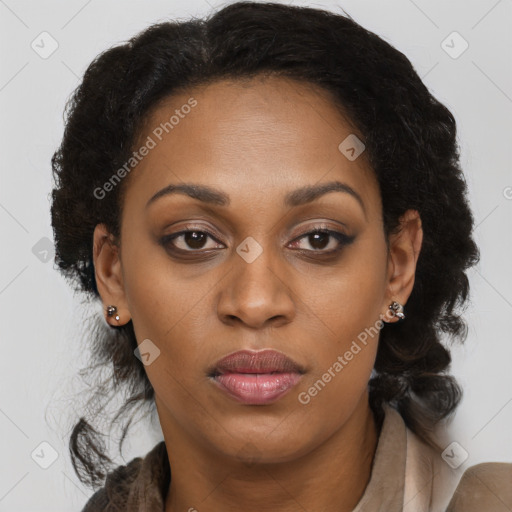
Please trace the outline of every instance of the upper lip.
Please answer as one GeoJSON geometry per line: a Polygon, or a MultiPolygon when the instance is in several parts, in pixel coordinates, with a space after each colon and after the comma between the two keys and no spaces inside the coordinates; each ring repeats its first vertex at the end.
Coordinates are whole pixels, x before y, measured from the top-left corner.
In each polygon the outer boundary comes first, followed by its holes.
{"type": "Polygon", "coordinates": [[[226,373],[257,373],[286,372],[305,373],[304,368],[299,364],[284,354],[272,349],[265,349],[260,351],[242,350],[227,355],[219,360],[210,368],[209,375],[214,376],[226,373]]]}

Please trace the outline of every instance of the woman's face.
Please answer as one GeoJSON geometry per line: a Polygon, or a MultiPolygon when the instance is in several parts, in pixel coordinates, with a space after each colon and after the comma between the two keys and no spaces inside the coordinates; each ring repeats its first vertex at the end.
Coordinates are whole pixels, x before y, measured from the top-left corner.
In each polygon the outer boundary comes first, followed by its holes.
{"type": "MultiPolygon", "coordinates": [[[[96,266],[98,286],[106,303],[117,304],[122,324],[131,319],[146,362],[145,369],[154,389],[161,426],[169,439],[188,440],[221,455],[274,462],[290,460],[313,450],[342,428],[357,408],[367,407],[367,386],[376,355],[379,321],[393,299],[405,303],[412,288],[415,258],[407,240],[388,256],[382,221],[379,186],[359,147],[354,145],[354,132],[323,93],[308,85],[281,78],[240,82],[221,81],[167,98],[153,113],[139,139],[140,162],[130,174],[123,209],[119,259],[110,259],[108,272],[98,258],[96,266]],[[283,353],[301,366],[303,373],[288,382],[287,393],[239,398],[225,391],[211,375],[212,366],[224,356],[243,349],[254,351],[272,349],[283,353]],[[170,186],[197,186],[195,198],[181,192],[154,195],[170,186]],[[338,188],[323,194],[304,191],[338,182],[338,188]],[[334,234],[310,234],[317,228],[334,234]]],[[[263,377],[272,389],[273,376],[238,375],[238,390],[263,377]]],[[[98,227],[95,233],[97,243],[102,233],[98,227]]]]}

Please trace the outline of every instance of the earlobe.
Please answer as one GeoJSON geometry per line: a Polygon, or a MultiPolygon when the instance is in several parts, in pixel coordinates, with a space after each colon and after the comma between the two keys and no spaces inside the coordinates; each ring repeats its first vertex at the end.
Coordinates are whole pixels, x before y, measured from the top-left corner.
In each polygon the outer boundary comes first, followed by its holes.
{"type": "Polygon", "coordinates": [[[113,325],[119,326],[127,322],[126,317],[129,317],[126,305],[119,253],[119,247],[115,242],[112,235],[104,224],[98,224],[95,228],[93,238],[93,260],[95,272],[96,284],[104,306],[104,314],[106,323],[115,322],[113,325]],[[111,313],[113,307],[115,307],[115,315],[111,313]]]}
{"type": "Polygon", "coordinates": [[[416,267],[421,249],[423,237],[422,223],[419,214],[416,210],[408,210],[401,216],[400,231],[389,236],[388,271],[388,286],[387,299],[388,303],[395,301],[401,304],[405,304],[411,293],[414,285],[415,279],[416,267]]]}

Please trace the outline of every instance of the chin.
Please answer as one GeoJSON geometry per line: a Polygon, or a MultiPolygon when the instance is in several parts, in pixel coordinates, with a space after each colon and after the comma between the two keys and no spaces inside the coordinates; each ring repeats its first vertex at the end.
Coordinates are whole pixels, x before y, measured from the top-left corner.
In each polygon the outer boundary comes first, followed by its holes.
{"type": "Polygon", "coordinates": [[[292,461],[310,452],[314,448],[308,441],[312,437],[303,430],[298,432],[286,430],[280,431],[276,426],[280,423],[276,423],[263,430],[256,430],[249,425],[244,429],[239,423],[235,431],[231,426],[224,425],[223,429],[228,432],[237,432],[234,436],[226,435],[218,445],[213,438],[209,440],[213,444],[217,444],[216,451],[222,452],[225,457],[241,461],[249,465],[260,464],[274,464],[292,461]]]}

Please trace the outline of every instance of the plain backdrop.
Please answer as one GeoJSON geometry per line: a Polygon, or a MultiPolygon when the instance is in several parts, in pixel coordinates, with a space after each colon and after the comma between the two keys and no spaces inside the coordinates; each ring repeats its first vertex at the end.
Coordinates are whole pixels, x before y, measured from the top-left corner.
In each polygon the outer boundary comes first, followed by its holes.
{"type": "MultiPolygon", "coordinates": [[[[129,38],[153,22],[204,15],[229,3],[210,0],[88,0],[46,1],[0,0],[0,59],[1,151],[0,220],[1,240],[0,289],[1,384],[0,391],[0,444],[1,448],[0,511],[79,511],[92,492],[80,484],[72,469],[67,447],[68,435],[76,413],[72,392],[80,388],[77,373],[87,360],[79,344],[84,308],[53,266],[52,233],[49,210],[52,185],[50,159],[63,136],[63,106],[91,60],[104,49],[129,38]],[[41,37],[47,38],[46,52],[55,44],[59,46],[45,59],[33,47],[41,37]]],[[[430,91],[453,112],[458,124],[458,136],[476,224],[475,237],[481,249],[481,262],[470,273],[471,301],[465,313],[470,331],[465,345],[453,349],[453,372],[465,390],[464,399],[444,437],[447,445],[455,440],[469,453],[465,466],[484,461],[512,461],[512,342],[508,320],[512,318],[512,191],[510,119],[512,111],[511,34],[512,3],[507,0],[392,0],[350,0],[287,3],[347,11],[355,20],[399,49],[408,57],[430,91]]],[[[161,439],[159,424],[137,424],[120,464],[145,453],[161,439]]]]}

